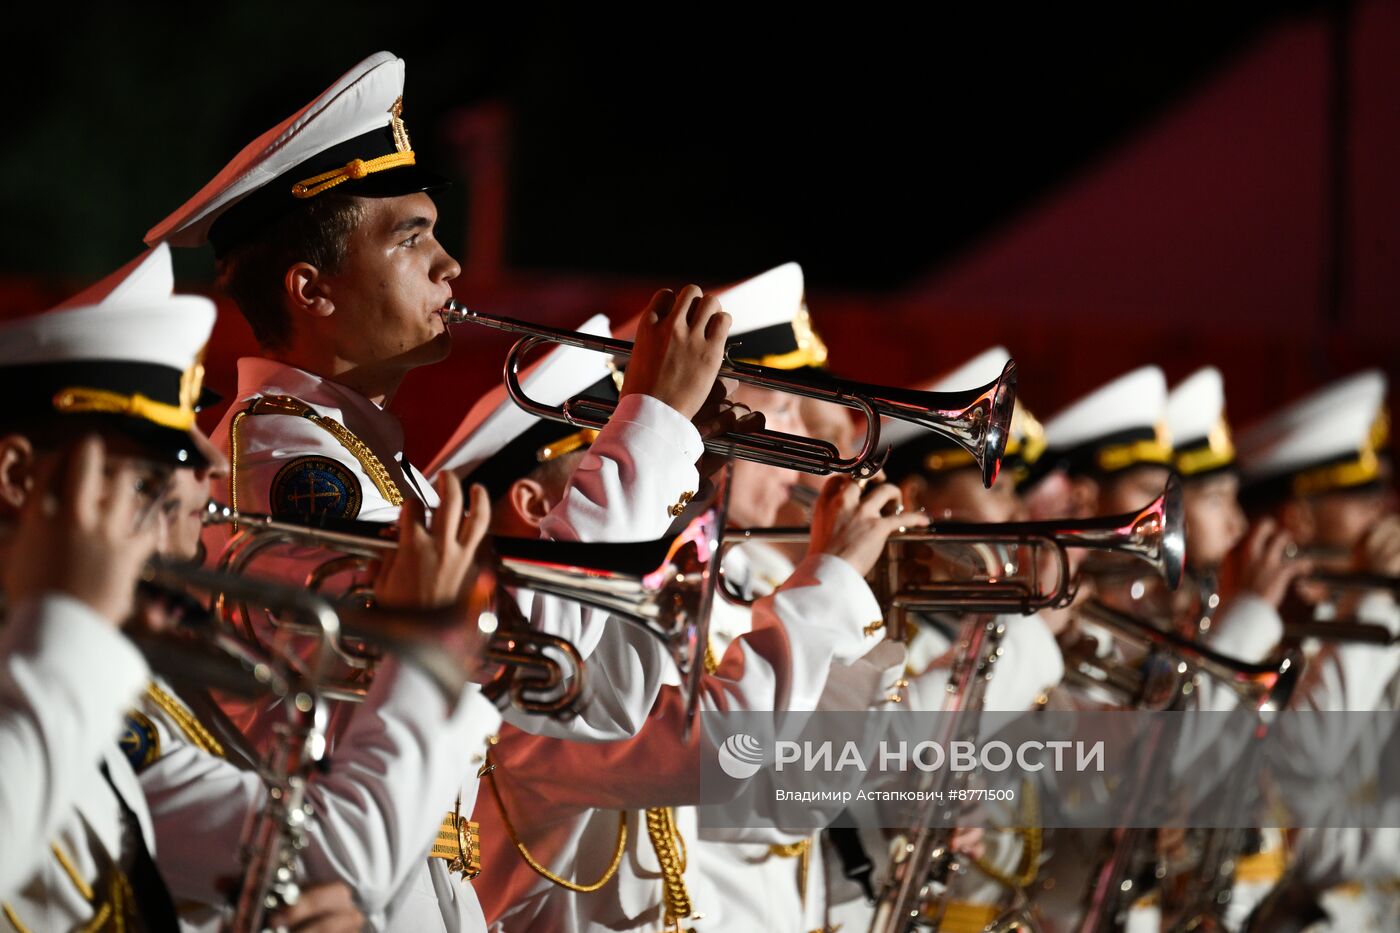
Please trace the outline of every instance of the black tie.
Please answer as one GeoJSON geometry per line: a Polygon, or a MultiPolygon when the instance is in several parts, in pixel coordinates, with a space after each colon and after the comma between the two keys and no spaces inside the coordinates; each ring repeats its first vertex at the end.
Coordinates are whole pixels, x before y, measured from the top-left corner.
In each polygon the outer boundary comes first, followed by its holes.
{"type": "Polygon", "coordinates": [[[113,783],[107,765],[104,761],[100,766],[103,777],[109,785],[122,810],[125,835],[134,839],[134,850],[130,870],[127,875],[135,901],[136,911],[146,933],[179,933],[177,914],[169,892],[145,844],[139,821],[113,783]]]}

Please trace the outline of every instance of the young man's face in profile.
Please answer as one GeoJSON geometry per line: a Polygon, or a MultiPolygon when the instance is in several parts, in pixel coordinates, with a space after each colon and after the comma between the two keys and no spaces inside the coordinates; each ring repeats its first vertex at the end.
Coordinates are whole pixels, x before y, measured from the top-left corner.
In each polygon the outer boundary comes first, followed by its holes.
{"type": "Polygon", "coordinates": [[[439,361],[450,351],[451,337],[437,312],[452,295],[450,281],[460,273],[460,267],[435,238],[436,208],[428,194],[418,193],[396,197],[361,199],[365,216],[350,237],[346,257],[338,272],[324,275],[322,284],[334,307],[334,338],[338,356],[357,365],[396,362],[407,368],[439,361]]]}

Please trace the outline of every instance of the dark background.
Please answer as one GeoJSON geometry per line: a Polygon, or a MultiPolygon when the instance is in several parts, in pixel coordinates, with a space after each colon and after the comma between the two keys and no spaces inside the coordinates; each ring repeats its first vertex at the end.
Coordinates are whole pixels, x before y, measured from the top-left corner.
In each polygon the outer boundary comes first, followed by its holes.
{"type": "MultiPolygon", "coordinates": [[[[136,255],[142,233],[199,188],[245,143],[307,102],[362,56],[387,48],[407,59],[405,118],[420,156],[459,182],[441,201],[441,238],[464,262],[458,297],[509,314],[570,325],[599,310],[625,320],[658,285],[722,284],[794,258],[805,267],[815,321],[831,343],[835,368],[857,377],[904,383],[928,378],[997,341],[1022,361],[1022,397],[1041,415],[1135,364],[1158,361],[1174,379],[1207,362],[1222,367],[1237,422],[1360,365],[1395,367],[1400,277],[1391,256],[1400,239],[1400,4],[1390,1],[1081,7],[1002,5],[984,12],[844,6],[842,16],[816,16],[810,7],[678,6],[610,18],[596,7],[532,5],[523,13],[380,3],[292,4],[257,1],[217,8],[104,6],[13,25],[6,144],[0,148],[0,313],[37,312],[136,255]]],[[[503,341],[465,333],[451,362],[413,376],[395,405],[422,461],[493,378],[503,341]]],[[[233,389],[232,358],[253,349],[241,321],[226,307],[209,356],[215,388],[233,389]]],[[[207,291],[213,265],[207,250],[177,253],[181,288],[207,291]]]]}

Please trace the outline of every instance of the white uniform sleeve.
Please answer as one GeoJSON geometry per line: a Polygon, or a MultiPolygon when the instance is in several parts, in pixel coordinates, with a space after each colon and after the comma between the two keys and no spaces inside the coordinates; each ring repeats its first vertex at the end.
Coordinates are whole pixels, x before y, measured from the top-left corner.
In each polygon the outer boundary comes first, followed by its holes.
{"type": "Polygon", "coordinates": [[[72,810],[80,776],[94,774],[107,749],[118,742],[124,713],[137,698],[149,675],[144,658],[121,633],[77,599],[52,594],[14,608],[0,632],[0,755],[9,776],[0,783],[0,826],[4,827],[5,843],[0,849],[0,897],[8,897],[28,877],[40,859],[49,860],[49,842],[72,810]]]}
{"type": "Polygon", "coordinates": [[[1251,593],[1240,593],[1219,617],[1213,630],[1207,635],[1206,642],[1213,649],[1234,658],[1251,663],[1261,662],[1270,654],[1282,639],[1283,631],[1282,621],[1277,610],[1258,596],[1251,593]]]}
{"type": "Polygon", "coordinates": [[[700,480],[695,465],[704,448],[696,427],[672,408],[649,396],[633,394],[621,399],[614,414],[573,472],[561,500],[540,525],[545,538],[564,541],[635,541],[656,539],[665,533],[673,520],[667,510],[685,493],[695,493],[700,480]]]}
{"type": "MultiPolygon", "coordinates": [[[[542,536],[555,540],[589,542],[624,542],[656,539],[666,533],[673,520],[668,510],[684,492],[694,492],[699,479],[694,464],[704,448],[695,427],[672,408],[647,395],[631,395],[624,398],[571,477],[561,500],[541,524],[542,536]]],[[[627,621],[551,596],[522,593],[533,627],[571,641],[587,662],[584,700],[576,717],[563,722],[507,708],[504,718],[517,728],[536,734],[586,741],[611,741],[634,736],[652,709],[660,684],[659,667],[670,663],[660,642],[627,621]]]]}
{"type": "MultiPolygon", "coordinates": [[[[309,797],[313,810],[309,846],[303,856],[309,882],[342,881],[350,885],[371,922],[381,919],[391,897],[422,864],[437,829],[472,766],[468,749],[480,747],[500,723],[494,708],[473,684],[451,711],[436,684],[415,668],[386,661],[378,668],[371,693],[333,745],[328,773],[313,776],[309,797]]],[[[179,732],[161,719],[162,756],[140,775],[155,822],[163,873],[177,899],[222,905],[230,883],[237,884],[242,872],[238,843],[246,820],[261,808],[265,799],[261,778],[184,742],[179,732]]]]}

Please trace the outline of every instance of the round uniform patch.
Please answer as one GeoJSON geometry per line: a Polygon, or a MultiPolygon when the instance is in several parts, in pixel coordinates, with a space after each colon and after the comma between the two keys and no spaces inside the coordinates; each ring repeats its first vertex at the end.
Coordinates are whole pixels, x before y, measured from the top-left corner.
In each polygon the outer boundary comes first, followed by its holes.
{"type": "Polygon", "coordinates": [[[119,740],[119,746],[131,765],[134,772],[140,773],[160,756],[160,745],[159,734],[153,722],[141,712],[133,710],[126,714],[123,732],[119,740]]]}
{"type": "Polygon", "coordinates": [[[270,497],[271,511],[274,516],[304,519],[327,517],[351,519],[358,515],[362,499],[359,482],[347,467],[334,459],[316,456],[306,456],[293,460],[280,469],[273,480],[270,497]]]}

